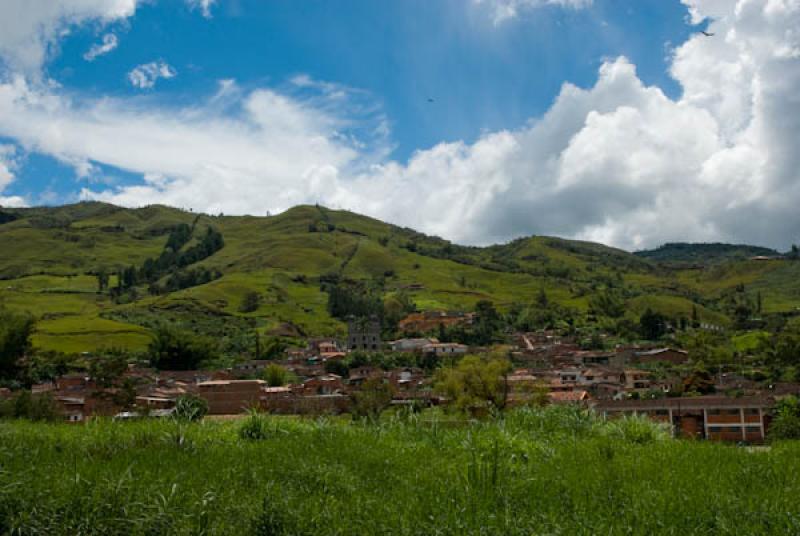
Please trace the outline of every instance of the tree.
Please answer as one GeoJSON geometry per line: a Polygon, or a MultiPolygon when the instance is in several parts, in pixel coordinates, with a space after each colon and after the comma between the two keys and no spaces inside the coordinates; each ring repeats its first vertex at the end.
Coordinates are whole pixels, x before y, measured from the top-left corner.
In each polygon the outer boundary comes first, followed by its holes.
{"type": "Polygon", "coordinates": [[[339,376],[347,376],[349,373],[349,369],[348,365],[344,360],[338,359],[330,359],[324,362],[324,369],[326,373],[331,374],[335,374],[339,376]]]}
{"type": "Polygon", "coordinates": [[[660,313],[654,312],[649,308],[640,316],[640,328],[642,336],[646,339],[651,340],[656,340],[662,337],[667,332],[667,324],[666,317],[660,313]]]}
{"type": "Polygon", "coordinates": [[[0,379],[14,379],[19,371],[19,362],[29,351],[31,347],[31,336],[35,327],[35,320],[30,315],[15,314],[0,307],[0,379]]]}
{"type": "Polygon", "coordinates": [[[329,314],[335,318],[344,319],[352,315],[358,318],[367,318],[375,315],[382,319],[384,315],[384,304],[380,293],[361,284],[335,282],[331,284],[326,284],[325,289],[328,294],[328,301],[327,306],[329,314]]]}
{"type": "Polygon", "coordinates": [[[603,293],[597,294],[591,297],[589,301],[589,305],[594,312],[603,316],[614,318],[618,318],[623,316],[625,312],[625,302],[619,294],[610,290],[605,290],[603,293]]]}
{"type": "Polygon", "coordinates": [[[791,366],[800,366],[800,331],[796,328],[786,329],[771,337],[764,337],[759,343],[757,352],[764,360],[767,365],[776,368],[781,368],[791,366]]]}
{"type": "Polygon", "coordinates": [[[693,336],[685,337],[685,343],[686,349],[694,362],[701,362],[707,365],[712,366],[720,367],[733,361],[734,353],[734,349],[729,339],[724,336],[710,332],[704,331],[698,331],[693,336]]]}
{"type": "Polygon", "coordinates": [[[494,340],[494,336],[501,326],[501,318],[491,302],[487,300],[481,300],[476,303],[476,315],[474,332],[475,336],[475,343],[481,345],[489,344],[494,340]]]}
{"type": "Polygon", "coordinates": [[[277,359],[283,355],[287,347],[287,343],[279,337],[273,337],[271,336],[259,341],[261,346],[260,351],[261,356],[265,359],[277,359]]]}
{"type": "Polygon", "coordinates": [[[749,319],[752,315],[752,309],[749,303],[741,302],[736,304],[733,311],[736,323],[740,326],[744,326],[749,319]]]}
{"type": "Polygon", "coordinates": [[[394,332],[397,328],[398,323],[409,314],[416,311],[416,306],[410,295],[406,291],[402,290],[394,294],[386,297],[383,302],[384,316],[384,327],[389,332],[394,332]]]}
{"type": "Polygon", "coordinates": [[[109,282],[109,275],[105,269],[100,269],[96,274],[98,285],[98,292],[101,293],[108,288],[109,282]]]}
{"type": "Polygon", "coordinates": [[[536,300],[537,305],[542,308],[547,308],[549,304],[549,299],[546,293],[544,286],[542,286],[539,290],[536,300]]]}
{"type": "Polygon", "coordinates": [[[249,313],[254,312],[259,308],[260,302],[260,297],[258,293],[254,291],[248,291],[244,296],[241,303],[239,308],[239,312],[245,313],[249,313]]]}
{"type": "Polygon", "coordinates": [[[127,369],[128,363],[126,355],[122,352],[113,350],[104,355],[93,358],[89,365],[89,375],[98,387],[105,388],[111,387],[117,383],[127,369]]]}
{"type": "Polygon", "coordinates": [[[33,395],[29,390],[21,390],[13,397],[4,401],[0,401],[0,418],[10,418],[27,419],[35,421],[55,421],[59,419],[61,414],[58,405],[52,396],[48,393],[33,395]]]}
{"type": "Polygon", "coordinates": [[[715,392],[715,385],[711,373],[700,363],[695,368],[690,375],[685,378],[683,382],[684,392],[689,393],[709,394],[715,392]]]}
{"type": "Polygon", "coordinates": [[[769,441],[780,440],[795,440],[800,439],[800,399],[794,396],[789,396],[777,402],[774,412],[774,417],[771,423],[768,435],[769,441]]]}
{"type": "Polygon", "coordinates": [[[354,418],[366,418],[374,421],[378,419],[383,411],[388,408],[394,395],[394,391],[392,386],[381,378],[373,378],[364,382],[359,390],[353,393],[352,398],[352,414],[354,418]]]}
{"type": "Polygon", "coordinates": [[[547,406],[550,402],[550,395],[549,397],[550,389],[548,383],[540,378],[533,385],[529,387],[530,395],[529,401],[528,402],[530,406],[541,407],[547,406]]]}
{"type": "Polygon", "coordinates": [[[598,332],[594,331],[591,336],[588,342],[588,348],[586,349],[593,350],[603,350],[605,347],[604,341],[602,335],[598,332]]]}
{"type": "Polygon", "coordinates": [[[440,370],[437,374],[435,384],[435,390],[445,396],[457,409],[467,411],[476,414],[487,411],[505,409],[508,399],[508,391],[507,376],[512,368],[511,364],[507,359],[499,357],[483,357],[472,355],[463,357],[456,366],[440,370]]]}
{"type": "Polygon", "coordinates": [[[156,328],[148,349],[150,353],[151,362],[154,367],[164,370],[194,370],[204,361],[211,359],[216,353],[216,344],[212,339],[181,331],[166,325],[162,325],[156,328]]]}

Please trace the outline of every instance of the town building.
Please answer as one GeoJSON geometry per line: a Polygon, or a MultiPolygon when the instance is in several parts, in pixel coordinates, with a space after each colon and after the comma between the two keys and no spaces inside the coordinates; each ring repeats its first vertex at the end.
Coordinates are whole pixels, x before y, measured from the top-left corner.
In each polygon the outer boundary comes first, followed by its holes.
{"type": "Polygon", "coordinates": [[[213,380],[198,383],[198,395],[207,401],[210,415],[225,415],[241,413],[250,408],[255,408],[260,406],[262,394],[267,383],[262,380],[213,380]]]}
{"type": "Polygon", "coordinates": [[[382,349],[381,330],[381,323],[377,316],[373,316],[369,318],[358,318],[352,317],[348,319],[348,348],[351,350],[376,351],[382,349]]]}
{"type": "Polygon", "coordinates": [[[692,397],[610,401],[598,401],[594,406],[594,410],[609,418],[613,418],[628,415],[643,415],[670,425],[674,435],[683,437],[742,442],[760,443],[765,440],[770,421],[770,410],[774,404],[772,398],[758,397],[739,397],[703,396],[692,397]]]}
{"type": "Polygon", "coordinates": [[[435,338],[405,338],[394,341],[388,343],[391,350],[395,352],[415,352],[422,351],[424,347],[430,344],[435,344],[439,343],[439,340],[435,338]]]}
{"type": "Polygon", "coordinates": [[[430,353],[438,356],[455,355],[461,355],[466,354],[468,350],[468,346],[457,343],[433,343],[425,345],[421,350],[425,353],[430,353]]]}
{"type": "Polygon", "coordinates": [[[633,362],[642,364],[646,364],[660,362],[668,362],[674,364],[681,364],[689,361],[689,355],[687,351],[670,348],[659,348],[651,350],[639,351],[633,353],[633,362]]]}

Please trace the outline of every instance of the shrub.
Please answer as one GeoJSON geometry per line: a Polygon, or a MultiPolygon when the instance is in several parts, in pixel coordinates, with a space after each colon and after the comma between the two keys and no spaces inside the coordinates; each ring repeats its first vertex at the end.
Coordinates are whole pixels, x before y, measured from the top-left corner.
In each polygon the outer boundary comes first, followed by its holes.
{"type": "Polygon", "coordinates": [[[259,308],[260,302],[260,297],[258,293],[254,291],[248,291],[244,296],[241,303],[239,308],[239,312],[244,313],[250,313],[254,312],[259,308]]]}
{"type": "Polygon", "coordinates": [[[644,416],[637,416],[629,417],[625,417],[608,421],[603,429],[606,436],[637,444],[647,444],[668,439],[672,436],[670,435],[669,424],[656,422],[644,416]]]}
{"type": "Polygon", "coordinates": [[[260,536],[274,536],[287,534],[293,534],[300,535],[306,532],[299,532],[299,529],[288,514],[286,510],[286,504],[281,507],[277,507],[269,498],[265,498],[263,503],[262,512],[255,518],[253,526],[253,534],[260,536]]]}
{"type": "Polygon", "coordinates": [[[262,440],[266,439],[271,435],[266,418],[256,410],[251,410],[247,418],[239,429],[238,434],[241,439],[248,440],[262,440]]]}
{"type": "Polygon", "coordinates": [[[575,405],[551,405],[543,407],[524,407],[516,409],[504,417],[507,426],[529,433],[542,436],[553,436],[564,435],[576,437],[585,437],[593,434],[600,422],[595,413],[575,405]]]}
{"type": "Polygon", "coordinates": [[[359,390],[354,393],[352,397],[353,401],[352,414],[354,418],[366,418],[372,420],[377,420],[385,409],[388,408],[393,397],[393,390],[391,385],[378,378],[367,380],[359,390]]]}
{"type": "Polygon", "coordinates": [[[189,394],[184,394],[177,398],[173,415],[176,420],[185,421],[201,421],[208,411],[208,405],[205,400],[197,396],[189,394]]]}
{"type": "Polygon", "coordinates": [[[61,415],[58,405],[49,393],[38,395],[33,395],[28,391],[20,391],[17,395],[3,402],[0,402],[0,418],[9,418],[28,419],[34,421],[56,421],[60,419],[61,415]]]}
{"type": "Polygon", "coordinates": [[[262,374],[262,379],[264,379],[270,387],[278,387],[286,385],[290,379],[290,374],[287,369],[275,363],[270,363],[264,370],[262,374]]]}

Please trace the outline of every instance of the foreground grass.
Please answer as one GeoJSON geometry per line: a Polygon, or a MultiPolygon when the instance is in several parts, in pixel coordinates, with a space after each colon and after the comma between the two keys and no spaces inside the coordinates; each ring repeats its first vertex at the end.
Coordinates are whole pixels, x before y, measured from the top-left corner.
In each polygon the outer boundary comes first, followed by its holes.
{"type": "Polygon", "coordinates": [[[730,446],[671,440],[644,423],[601,424],[583,414],[566,410],[516,413],[502,422],[453,426],[402,418],[371,426],[328,420],[266,419],[260,423],[262,440],[242,440],[237,432],[243,424],[235,421],[182,425],[173,422],[93,423],[84,426],[0,423],[0,534],[449,534],[795,534],[800,532],[800,445],[778,445],[768,451],[752,452],[730,446]]]}

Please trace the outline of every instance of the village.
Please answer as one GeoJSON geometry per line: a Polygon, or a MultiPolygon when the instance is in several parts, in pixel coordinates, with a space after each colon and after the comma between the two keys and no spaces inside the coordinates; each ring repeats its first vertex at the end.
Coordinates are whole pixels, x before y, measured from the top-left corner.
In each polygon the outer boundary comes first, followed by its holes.
{"type": "MultiPolygon", "coordinates": [[[[451,401],[437,385],[437,370],[468,355],[504,355],[510,364],[500,377],[501,386],[492,403],[501,409],[529,405],[568,404],[590,409],[607,418],[639,414],[670,425],[674,436],[751,443],[765,442],[776,399],[800,393],[800,383],[780,382],[768,386],[731,371],[708,374],[689,373],[694,358],[686,350],[656,345],[618,345],[611,350],[586,350],[573,337],[554,330],[510,334],[506,344],[489,347],[473,347],[453,342],[441,342],[434,336],[410,336],[383,342],[380,322],[374,319],[350,320],[347,339],[311,338],[303,348],[288,348],[280,358],[245,360],[230,368],[205,370],[161,370],[131,363],[114,378],[97,378],[86,372],[69,373],[31,387],[30,396],[50,396],[66,422],[80,423],[97,416],[125,419],[169,417],[180,398],[188,396],[204,400],[210,416],[236,416],[252,411],[286,415],[335,415],[353,413],[360,393],[380,390],[377,413],[390,408],[407,408],[416,411],[439,406],[446,408],[451,401]],[[373,362],[370,355],[394,355],[409,366],[373,362]]],[[[410,314],[399,323],[400,332],[411,334],[433,333],[442,328],[469,324],[475,317],[467,313],[428,312],[410,314]]],[[[0,400],[15,395],[8,389],[0,389],[0,400]]]]}

